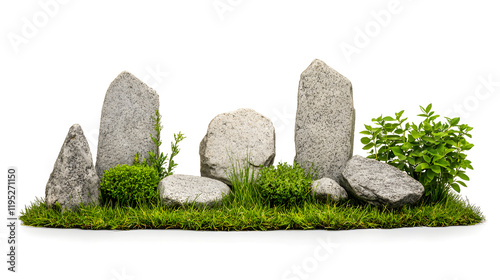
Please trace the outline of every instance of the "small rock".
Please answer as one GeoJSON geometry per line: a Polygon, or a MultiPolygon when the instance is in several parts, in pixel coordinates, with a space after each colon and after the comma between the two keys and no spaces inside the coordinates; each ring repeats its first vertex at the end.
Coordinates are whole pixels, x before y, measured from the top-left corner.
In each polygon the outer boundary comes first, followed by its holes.
{"type": "Polygon", "coordinates": [[[231,171],[232,163],[238,166],[245,166],[248,157],[252,166],[257,172],[253,173],[256,175],[260,166],[268,166],[272,165],[275,155],[275,130],[271,120],[251,109],[240,109],[235,111],[218,115],[210,122],[205,136],[200,143],[200,167],[201,176],[216,179],[230,185],[231,183],[226,174],[231,171]]]}
{"type": "Polygon", "coordinates": [[[379,206],[386,206],[389,208],[396,208],[416,203],[422,196],[424,192],[424,186],[406,173],[386,163],[373,159],[369,159],[359,156],[353,156],[347,163],[345,168],[342,173],[343,178],[342,184],[348,192],[352,194],[356,197],[371,204],[379,206]]]}
{"type": "Polygon", "coordinates": [[[332,179],[328,178],[324,178],[314,181],[311,185],[312,194],[314,193],[316,198],[320,200],[326,201],[330,200],[331,201],[339,201],[345,199],[347,199],[348,195],[345,189],[332,179]]]}
{"type": "Polygon", "coordinates": [[[102,177],[104,171],[119,164],[125,164],[129,165],[133,164],[135,154],[139,152],[141,156],[141,161],[151,151],[158,153],[157,147],[150,137],[150,135],[157,136],[154,127],[155,123],[153,119],[156,115],[156,112],[159,108],[159,97],[155,91],[130,73],[126,72],[122,72],[110,85],[106,93],[102,109],[101,115],[97,154],[96,169],[98,176],[102,177]]]}
{"type": "Polygon", "coordinates": [[[46,185],[45,196],[45,201],[48,207],[52,207],[58,202],[63,210],[73,210],[81,204],[98,203],[99,193],[99,179],[93,164],[91,152],[87,141],[79,124],[74,124],[69,130],[61,149],[49,179],[46,185]]]}
{"type": "Polygon", "coordinates": [[[166,206],[183,204],[193,202],[199,206],[211,206],[220,203],[224,196],[230,193],[230,188],[225,184],[217,180],[211,179],[210,178],[187,175],[174,174],[167,177],[160,181],[158,188],[159,188],[160,197],[166,206]]]}
{"type": "Polygon", "coordinates": [[[353,105],[352,85],[349,80],[321,61],[316,59],[311,64],[301,75],[299,85],[295,132],[295,142],[296,152],[295,161],[308,171],[312,163],[317,170],[319,178],[327,177],[339,182],[343,168],[352,155],[354,134],[355,112],[353,105]]]}

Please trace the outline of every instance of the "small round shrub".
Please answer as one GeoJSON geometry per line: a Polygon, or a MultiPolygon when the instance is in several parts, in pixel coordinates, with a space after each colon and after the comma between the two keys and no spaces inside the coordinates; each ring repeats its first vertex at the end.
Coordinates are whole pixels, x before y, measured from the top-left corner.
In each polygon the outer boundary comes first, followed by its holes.
{"type": "Polygon", "coordinates": [[[155,168],[147,166],[133,165],[134,166],[124,165],[118,165],[104,172],[100,184],[101,198],[104,204],[105,203],[111,202],[115,204],[134,207],[135,206],[142,202],[153,202],[157,201],[158,197],[157,187],[159,182],[159,176],[155,168]]]}
{"type": "Polygon", "coordinates": [[[284,163],[280,163],[276,166],[264,167],[259,173],[260,175],[257,184],[259,190],[264,199],[268,199],[271,205],[286,205],[300,204],[310,197],[310,189],[313,179],[313,175],[304,171],[297,162],[292,165],[284,163]]]}

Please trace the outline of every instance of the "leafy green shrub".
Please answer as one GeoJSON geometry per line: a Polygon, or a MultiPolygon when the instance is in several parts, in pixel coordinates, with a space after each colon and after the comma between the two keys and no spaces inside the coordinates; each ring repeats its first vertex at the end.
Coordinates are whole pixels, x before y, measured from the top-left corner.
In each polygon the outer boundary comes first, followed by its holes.
{"type": "Polygon", "coordinates": [[[310,171],[306,174],[305,170],[297,163],[291,165],[284,163],[280,163],[276,166],[265,167],[259,171],[260,175],[257,184],[259,191],[265,199],[268,199],[271,205],[289,205],[302,203],[309,197],[310,191],[310,187],[312,183],[314,175],[310,171]]]}
{"type": "MultiPolygon", "coordinates": [[[[140,154],[136,153],[134,160],[134,165],[149,166],[155,168],[158,173],[160,180],[168,176],[173,174],[173,170],[177,165],[173,159],[180,151],[178,143],[186,138],[181,132],[174,134],[174,142],[171,143],[171,151],[170,158],[168,158],[168,154],[161,153],[157,154],[153,151],[148,151],[148,160],[144,159],[141,164],[139,160],[140,154]],[[167,158],[169,159],[167,168],[165,168],[167,158]]],[[[159,151],[161,146],[162,142],[160,138],[161,131],[163,127],[161,124],[161,116],[157,109],[156,116],[151,117],[155,120],[155,130],[156,134],[154,137],[151,133],[150,136],[159,151]]]]}
{"type": "Polygon", "coordinates": [[[104,172],[100,184],[101,198],[104,204],[110,202],[121,205],[125,205],[133,207],[142,202],[155,202],[158,198],[158,194],[157,187],[160,179],[157,172],[154,168],[147,166],[140,166],[118,165],[104,172]]]}
{"type": "Polygon", "coordinates": [[[419,125],[406,123],[407,118],[402,119],[403,111],[396,113],[394,118],[389,116],[385,117],[380,116],[371,120],[377,125],[373,126],[365,125],[366,130],[360,133],[368,136],[362,138],[361,142],[365,145],[362,149],[369,150],[370,155],[367,157],[383,161],[406,172],[424,185],[426,191],[424,197],[430,202],[435,202],[447,198],[450,187],[460,193],[460,186],[466,187],[465,181],[470,180],[464,170],[473,168],[470,160],[467,160],[464,151],[470,150],[474,145],[468,142],[464,136],[471,138],[469,132],[473,129],[466,124],[459,124],[460,118],[446,118],[446,123],[434,121],[440,116],[431,111],[432,103],[425,108],[420,106],[422,113],[417,116],[425,118],[419,125]]]}

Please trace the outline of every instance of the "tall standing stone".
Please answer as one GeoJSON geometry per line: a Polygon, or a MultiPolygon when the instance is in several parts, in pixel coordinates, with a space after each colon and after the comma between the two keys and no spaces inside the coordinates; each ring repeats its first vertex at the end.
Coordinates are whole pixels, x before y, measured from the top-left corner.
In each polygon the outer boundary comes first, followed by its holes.
{"type": "Polygon", "coordinates": [[[104,171],[119,164],[132,164],[136,153],[139,152],[142,157],[147,156],[149,151],[158,152],[158,148],[151,139],[150,134],[155,135],[154,125],[155,125],[154,117],[159,109],[159,97],[155,91],[130,73],[124,71],[111,83],[106,93],[102,109],[97,153],[96,170],[99,177],[102,177],[104,171]]]}
{"type": "Polygon", "coordinates": [[[79,124],[74,124],[70,129],[65,139],[49,179],[46,186],[45,195],[46,206],[51,207],[58,203],[65,210],[72,210],[78,207],[81,203],[85,205],[91,203],[98,203],[99,193],[99,180],[94,167],[92,157],[88,143],[79,124]]]}
{"type": "Polygon", "coordinates": [[[200,143],[200,147],[199,151],[201,168],[200,169],[201,176],[215,179],[230,185],[231,183],[227,175],[231,172],[233,164],[238,170],[238,166],[245,167],[248,156],[250,167],[255,171],[254,175],[257,175],[260,166],[268,166],[273,163],[275,155],[275,130],[271,120],[251,109],[240,109],[235,111],[217,115],[209,124],[206,134],[200,143]]]}
{"type": "Polygon", "coordinates": [[[295,132],[296,161],[304,168],[309,169],[313,163],[317,169],[319,178],[327,177],[339,182],[343,168],[348,160],[352,157],[353,147],[355,115],[353,104],[352,86],[350,81],[320,60],[315,59],[301,75],[298,92],[298,102],[295,132]]]}

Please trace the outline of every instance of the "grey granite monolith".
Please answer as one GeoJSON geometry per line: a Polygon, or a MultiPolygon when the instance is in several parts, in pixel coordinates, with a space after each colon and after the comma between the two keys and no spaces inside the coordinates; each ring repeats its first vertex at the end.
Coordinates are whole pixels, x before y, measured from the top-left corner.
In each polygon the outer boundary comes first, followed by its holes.
{"type": "Polygon", "coordinates": [[[374,205],[381,206],[386,206],[389,208],[398,208],[407,205],[411,205],[417,202],[422,196],[424,192],[424,186],[406,173],[393,166],[383,162],[359,156],[353,156],[347,163],[345,168],[342,173],[342,184],[349,193],[362,200],[374,205]]]}
{"type": "Polygon", "coordinates": [[[230,188],[225,184],[217,180],[205,177],[187,175],[175,174],[166,177],[160,181],[158,188],[161,199],[164,205],[170,206],[173,205],[181,205],[189,203],[194,203],[198,206],[205,206],[209,207],[219,204],[222,200],[224,196],[230,193],[230,188]]]}
{"type": "Polygon", "coordinates": [[[345,189],[341,186],[334,180],[329,178],[323,178],[312,182],[311,187],[311,193],[316,199],[324,201],[338,201],[343,200],[348,198],[348,195],[345,189]]]}
{"type": "Polygon", "coordinates": [[[299,85],[295,132],[295,142],[296,154],[295,159],[303,168],[308,169],[313,165],[318,170],[318,178],[327,177],[339,182],[341,173],[347,161],[351,158],[353,149],[355,114],[351,82],[346,78],[320,60],[315,59],[301,75],[299,85]]]}
{"type": "Polygon", "coordinates": [[[79,124],[74,124],[70,129],[65,139],[46,186],[45,193],[45,202],[48,207],[53,207],[57,203],[61,206],[62,210],[74,210],[81,204],[86,205],[92,203],[98,203],[99,193],[99,179],[94,168],[93,161],[89,145],[79,124]]]}
{"type": "Polygon", "coordinates": [[[133,75],[127,72],[122,72],[110,85],[106,93],[102,109],[101,115],[97,154],[96,169],[98,176],[102,177],[104,171],[119,164],[133,164],[135,154],[139,152],[141,159],[147,156],[149,151],[153,151],[158,154],[158,148],[152,140],[150,135],[157,135],[154,129],[155,123],[153,118],[159,108],[159,96],[155,91],[133,75]]]}
{"type": "Polygon", "coordinates": [[[240,109],[235,111],[217,115],[209,124],[206,134],[200,143],[199,153],[200,155],[200,170],[201,176],[216,179],[230,185],[231,183],[228,177],[234,164],[236,172],[240,172],[239,167],[245,167],[248,158],[250,164],[250,168],[254,170],[254,175],[256,177],[261,166],[269,166],[273,164],[275,153],[275,130],[272,121],[268,118],[251,109],[240,109]]]}

